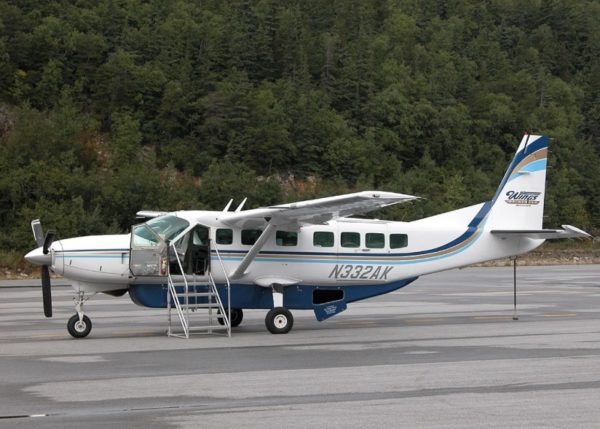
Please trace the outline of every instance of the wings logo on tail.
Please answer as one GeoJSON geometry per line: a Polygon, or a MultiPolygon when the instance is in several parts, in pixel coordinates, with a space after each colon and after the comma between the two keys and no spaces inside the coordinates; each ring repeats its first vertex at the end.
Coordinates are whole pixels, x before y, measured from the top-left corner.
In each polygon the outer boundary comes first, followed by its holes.
{"type": "Polygon", "coordinates": [[[507,204],[528,205],[535,205],[540,204],[540,196],[543,194],[540,192],[516,191],[506,191],[506,197],[505,201],[507,204]]]}

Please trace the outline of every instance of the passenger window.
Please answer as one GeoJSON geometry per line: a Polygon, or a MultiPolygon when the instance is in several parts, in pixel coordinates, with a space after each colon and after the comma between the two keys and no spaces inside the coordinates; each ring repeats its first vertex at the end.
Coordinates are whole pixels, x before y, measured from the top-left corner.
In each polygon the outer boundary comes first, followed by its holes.
{"type": "Polygon", "coordinates": [[[223,244],[228,245],[232,244],[233,240],[233,231],[230,229],[217,229],[216,232],[216,240],[217,244],[223,244]]]}
{"type": "Polygon", "coordinates": [[[355,248],[360,247],[360,233],[354,232],[342,232],[341,235],[341,246],[344,247],[351,248],[355,248]]]}
{"type": "Polygon", "coordinates": [[[294,231],[276,231],[276,244],[279,246],[296,246],[298,242],[298,232],[294,231]]]}
{"type": "Polygon", "coordinates": [[[390,248],[393,249],[399,248],[403,248],[408,246],[408,238],[407,234],[390,234],[390,248]]]}
{"type": "Polygon", "coordinates": [[[384,248],[385,246],[385,235],[382,233],[367,233],[366,236],[366,247],[369,248],[384,248]]]}
{"type": "Polygon", "coordinates": [[[314,232],[313,237],[313,246],[318,247],[334,247],[334,233],[325,231],[317,231],[319,232],[314,232]]]}
{"type": "Polygon", "coordinates": [[[241,240],[242,244],[247,245],[252,245],[255,243],[262,233],[262,230],[258,229],[251,229],[249,230],[242,230],[241,235],[241,240]]]}

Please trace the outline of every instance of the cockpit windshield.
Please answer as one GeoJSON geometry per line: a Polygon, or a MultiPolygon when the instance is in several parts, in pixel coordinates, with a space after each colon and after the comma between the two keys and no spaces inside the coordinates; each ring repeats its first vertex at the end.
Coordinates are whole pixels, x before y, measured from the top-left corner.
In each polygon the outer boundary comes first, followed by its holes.
{"type": "Polygon", "coordinates": [[[172,215],[168,215],[152,219],[145,224],[134,227],[133,232],[133,245],[137,247],[151,247],[158,246],[160,241],[170,241],[176,237],[189,226],[189,222],[185,220],[172,215]]]}
{"type": "Polygon", "coordinates": [[[172,215],[166,215],[168,216],[163,216],[152,219],[147,222],[148,226],[163,239],[170,241],[176,237],[190,225],[188,221],[185,220],[172,215]]]}

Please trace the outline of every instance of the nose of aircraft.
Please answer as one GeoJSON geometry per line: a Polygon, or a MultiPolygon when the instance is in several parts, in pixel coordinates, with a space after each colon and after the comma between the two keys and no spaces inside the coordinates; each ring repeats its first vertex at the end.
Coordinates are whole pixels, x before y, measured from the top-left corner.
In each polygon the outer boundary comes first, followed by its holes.
{"type": "Polygon", "coordinates": [[[26,255],[25,254],[25,259],[30,262],[37,265],[52,265],[52,256],[50,253],[46,254],[43,253],[43,247],[38,248],[33,250],[26,255]]]}

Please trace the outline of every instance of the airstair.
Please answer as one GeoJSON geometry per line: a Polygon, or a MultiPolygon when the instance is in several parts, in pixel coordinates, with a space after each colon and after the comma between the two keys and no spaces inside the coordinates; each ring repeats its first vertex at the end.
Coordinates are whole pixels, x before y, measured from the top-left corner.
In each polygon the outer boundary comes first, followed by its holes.
{"type": "MultiPolygon", "coordinates": [[[[215,281],[210,268],[208,263],[203,275],[191,274],[172,274],[169,267],[167,278],[168,282],[167,298],[168,318],[168,326],[167,335],[182,338],[188,338],[193,334],[223,334],[231,337],[230,310],[225,308],[219,295],[215,281]],[[174,323],[173,310],[180,323],[174,323]]],[[[169,244],[168,251],[171,261],[175,261],[179,269],[179,273],[185,273],[182,262],[174,242],[169,244]]],[[[226,279],[227,302],[230,302],[230,284],[221,258],[218,249],[214,249],[226,279]]]]}

